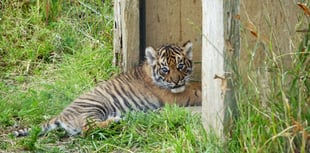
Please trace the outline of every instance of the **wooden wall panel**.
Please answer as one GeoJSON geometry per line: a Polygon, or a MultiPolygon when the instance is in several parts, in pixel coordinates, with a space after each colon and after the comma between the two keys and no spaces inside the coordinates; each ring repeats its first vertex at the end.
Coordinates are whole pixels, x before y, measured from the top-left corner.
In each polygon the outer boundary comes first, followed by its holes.
{"type": "Polygon", "coordinates": [[[305,33],[296,31],[308,29],[309,19],[297,5],[297,1],[293,0],[275,1],[258,1],[240,0],[240,14],[241,32],[240,30],[241,44],[240,69],[240,75],[245,83],[250,83],[249,79],[249,74],[257,73],[257,75],[251,75],[251,83],[256,83],[259,95],[262,100],[263,105],[269,104],[267,96],[272,90],[270,87],[270,82],[274,79],[273,74],[277,67],[269,64],[275,60],[280,64],[284,71],[291,69],[293,65],[292,62],[294,56],[305,33]],[[249,69],[249,63],[251,63],[251,69],[249,69]],[[273,59],[273,61],[268,61],[268,59],[273,59]],[[252,33],[256,33],[257,37],[252,33]]]}
{"type": "Polygon", "coordinates": [[[140,0],[114,0],[114,35],[113,46],[114,54],[113,65],[121,67],[122,71],[127,71],[138,65],[139,61],[140,41],[139,43],[140,35],[140,29],[139,24],[140,20],[139,11],[139,4],[140,0]]]}
{"type": "MultiPolygon", "coordinates": [[[[265,66],[264,64],[266,56],[268,56],[270,50],[276,55],[281,55],[289,53],[294,53],[297,49],[303,33],[296,33],[297,30],[308,28],[308,22],[305,22],[307,17],[303,13],[303,12],[297,5],[297,1],[293,0],[277,1],[258,1],[240,0],[240,6],[241,28],[242,26],[241,35],[241,52],[243,52],[243,56],[241,56],[241,66],[247,66],[250,59],[246,55],[250,54],[254,54],[254,66],[260,69],[265,66]],[[258,34],[256,38],[251,32],[251,30],[258,34]]],[[[291,60],[290,56],[283,56],[285,63],[284,68],[290,68],[290,64],[291,60]]]]}

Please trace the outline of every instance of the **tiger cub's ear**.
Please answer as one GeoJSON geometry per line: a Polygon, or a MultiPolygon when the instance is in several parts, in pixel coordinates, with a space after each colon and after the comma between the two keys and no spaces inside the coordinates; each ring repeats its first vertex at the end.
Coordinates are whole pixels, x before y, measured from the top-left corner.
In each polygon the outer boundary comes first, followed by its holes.
{"type": "Polygon", "coordinates": [[[191,61],[192,59],[192,42],[189,40],[183,44],[183,47],[182,45],[185,54],[191,61]]]}
{"type": "Polygon", "coordinates": [[[152,66],[156,64],[156,52],[154,48],[152,47],[147,47],[145,51],[145,54],[148,64],[152,66]]]}

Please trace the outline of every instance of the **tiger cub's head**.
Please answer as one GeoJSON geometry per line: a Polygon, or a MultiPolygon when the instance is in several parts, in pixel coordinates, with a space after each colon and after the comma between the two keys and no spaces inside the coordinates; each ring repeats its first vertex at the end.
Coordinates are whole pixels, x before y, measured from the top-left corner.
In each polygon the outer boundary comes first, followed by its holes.
{"type": "Polygon", "coordinates": [[[152,78],[154,83],[160,87],[168,89],[173,93],[182,93],[185,89],[185,85],[190,79],[192,72],[192,43],[188,40],[182,47],[175,45],[167,44],[169,45],[164,45],[159,48],[155,50],[154,48],[150,47],[146,48],[145,53],[147,61],[151,68],[151,72],[152,78]]]}

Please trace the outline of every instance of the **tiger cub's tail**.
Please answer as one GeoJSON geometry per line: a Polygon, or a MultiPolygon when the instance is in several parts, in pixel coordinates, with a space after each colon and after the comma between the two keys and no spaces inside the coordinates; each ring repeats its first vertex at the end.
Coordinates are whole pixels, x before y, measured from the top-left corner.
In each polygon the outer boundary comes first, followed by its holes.
{"type": "MultiPolygon", "coordinates": [[[[65,128],[70,134],[75,134],[80,132],[79,130],[73,129],[67,129],[70,127],[66,124],[65,124],[61,121],[60,121],[59,117],[56,117],[41,125],[41,130],[39,134],[39,136],[41,136],[45,134],[50,131],[55,129],[61,127],[65,128]]],[[[12,132],[12,134],[16,136],[17,137],[27,136],[31,130],[31,128],[24,128],[12,132]]]]}

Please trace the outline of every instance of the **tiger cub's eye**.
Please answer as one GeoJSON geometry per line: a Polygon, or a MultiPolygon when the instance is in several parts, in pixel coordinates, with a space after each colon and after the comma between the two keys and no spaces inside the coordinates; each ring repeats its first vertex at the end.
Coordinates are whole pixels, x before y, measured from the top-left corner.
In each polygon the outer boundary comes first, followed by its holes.
{"type": "Polygon", "coordinates": [[[168,73],[169,70],[167,69],[169,68],[163,67],[162,66],[161,71],[164,73],[168,73]]]}
{"type": "Polygon", "coordinates": [[[177,68],[178,70],[182,70],[184,68],[184,64],[178,64],[177,68]]]}

